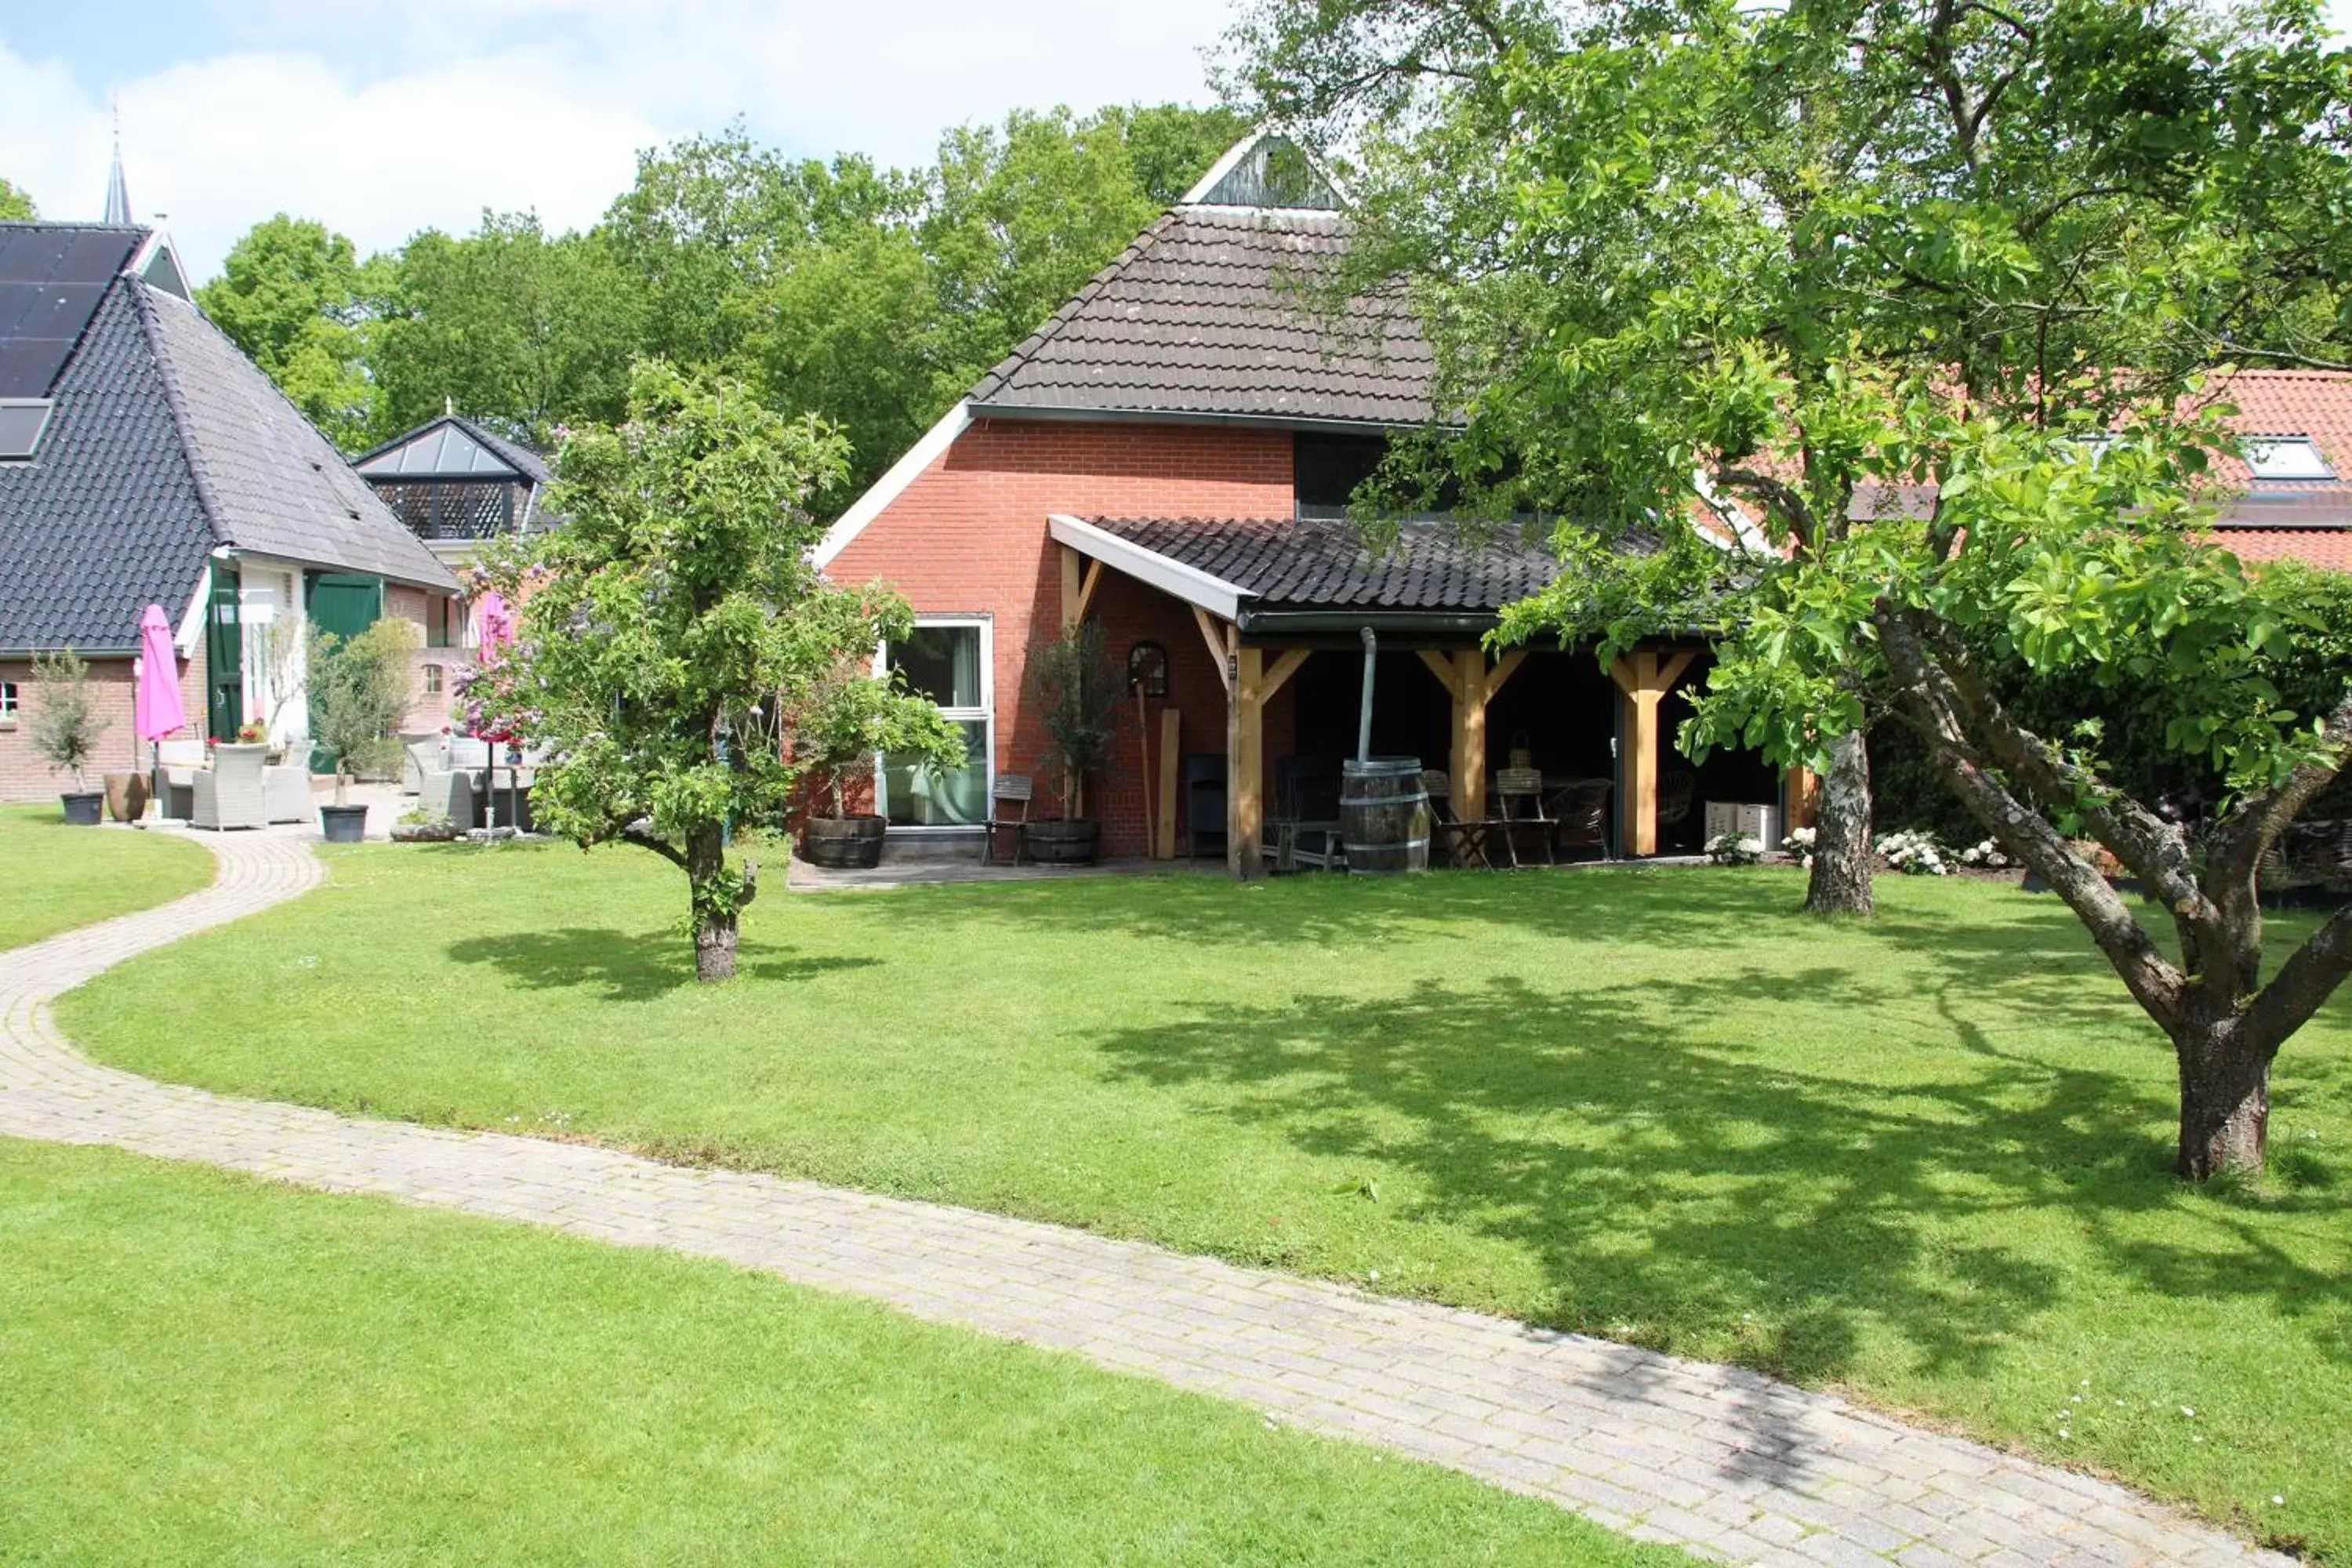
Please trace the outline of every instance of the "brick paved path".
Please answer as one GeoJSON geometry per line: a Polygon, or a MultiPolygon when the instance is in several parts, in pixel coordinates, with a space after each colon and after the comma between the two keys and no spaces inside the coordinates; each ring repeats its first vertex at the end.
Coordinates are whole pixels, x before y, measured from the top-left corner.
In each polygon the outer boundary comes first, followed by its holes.
{"type": "Polygon", "coordinates": [[[1757,1375],[1433,1306],[1370,1298],[1347,1289],[993,1215],[750,1174],[677,1168],[593,1147],[374,1121],[159,1084],[88,1062],[53,1027],[47,1001],[129,955],[296,896],[322,879],[320,864],[294,837],[201,835],[223,863],[215,886],[179,901],[0,956],[0,1134],[110,1145],[292,1181],[555,1226],[587,1237],[719,1258],[809,1285],[875,1298],[911,1315],[1077,1353],[1095,1363],[1256,1405],[1278,1419],[1388,1447],[1557,1502],[1626,1532],[1731,1560],[1777,1563],[2003,1564],[2286,1563],[2111,1486],[1890,1420],[1757,1375]]]}

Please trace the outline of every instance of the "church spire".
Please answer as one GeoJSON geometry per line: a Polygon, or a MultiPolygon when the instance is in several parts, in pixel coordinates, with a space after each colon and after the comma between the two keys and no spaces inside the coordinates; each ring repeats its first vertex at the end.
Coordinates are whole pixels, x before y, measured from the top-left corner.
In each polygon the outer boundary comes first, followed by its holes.
{"type": "Polygon", "coordinates": [[[122,163],[119,101],[114,104],[114,129],[113,153],[106,198],[104,222],[109,225],[130,226],[133,223],[122,163]]]}

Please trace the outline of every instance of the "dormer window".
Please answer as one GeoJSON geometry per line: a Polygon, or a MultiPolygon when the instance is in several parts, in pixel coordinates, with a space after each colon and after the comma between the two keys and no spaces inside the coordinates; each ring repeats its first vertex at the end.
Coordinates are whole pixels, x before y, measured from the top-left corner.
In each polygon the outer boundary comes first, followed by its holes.
{"type": "Polygon", "coordinates": [[[30,460],[34,457],[53,407],[49,399],[0,398],[0,462],[30,460]]]}
{"type": "Polygon", "coordinates": [[[2335,479],[2336,474],[2314,439],[2302,436],[2266,436],[2247,437],[2242,444],[2242,451],[2252,478],[2258,481],[2309,481],[2335,479]]]}

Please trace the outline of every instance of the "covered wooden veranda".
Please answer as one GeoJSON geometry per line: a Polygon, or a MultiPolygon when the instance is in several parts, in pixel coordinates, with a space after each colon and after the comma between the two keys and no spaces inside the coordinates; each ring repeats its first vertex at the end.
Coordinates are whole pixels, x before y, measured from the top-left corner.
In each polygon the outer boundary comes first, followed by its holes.
{"type": "MultiPolygon", "coordinates": [[[[1549,584],[1559,563],[1539,542],[1505,531],[1473,538],[1444,523],[1406,524],[1391,547],[1373,556],[1349,523],[1329,520],[1129,520],[1055,515],[1048,524],[1060,558],[1060,613],[1066,624],[1097,612],[1108,573],[1154,592],[1123,595],[1122,625],[1150,635],[1197,637],[1223,689],[1223,847],[1229,869],[1239,879],[1265,874],[1272,743],[1290,754],[1354,752],[1360,672],[1369,646],[1378,649],[1380,672],[1372,710],[1387,746],[1443,767],[1463,815],[1484,816],[1498,759],[1510,753],[1611,782],[1612,818],[1604,854],[1644,858],[1661,852],[1661,782],[1673,764],[1666,698],[1702,669],[1709,655],[1700,644],[1644,646],[1615,660],[1604,675],[1589,651],[1512,648],[1496,657],[1484,645],[1502,606],[1549,584]],[[1281,708],[1285,730],[1270,739],[1268,715],[1281,708]],[[1511,729],[1499,737],[1491,720],[1507,713],[1511,729]]],[[[1171,853],[1177,759],[1163,746],[1153,853],[1171,853]]],[[[1730,790],[1792,805],[1752,759],[1730,790]]],[[[1802,784],[1789,793],[1802,816],[1802,784]]]]}

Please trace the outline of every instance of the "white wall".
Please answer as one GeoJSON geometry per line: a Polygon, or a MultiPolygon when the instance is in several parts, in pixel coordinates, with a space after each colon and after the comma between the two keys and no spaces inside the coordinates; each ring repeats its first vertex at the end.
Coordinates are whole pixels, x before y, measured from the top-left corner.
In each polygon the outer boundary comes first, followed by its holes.
{"type": "Polygon", "coordinates": [[[239,559],[246,720],[271,721],[271,742],[288,746],[309,742],[305,671],[309,624],[302,598],[303,569],[296,563],[247,554],[239,559]]]}

